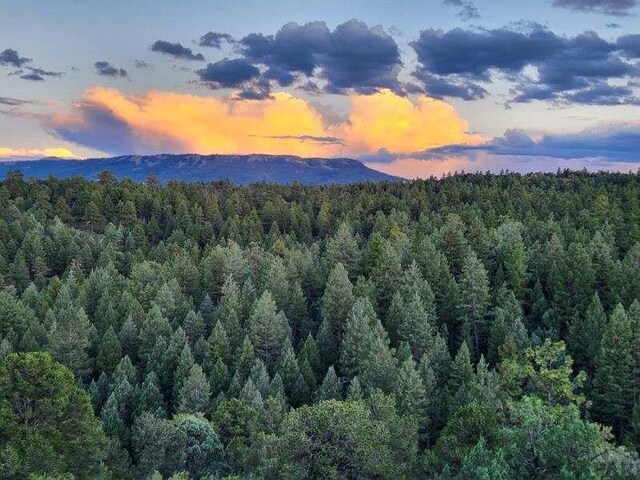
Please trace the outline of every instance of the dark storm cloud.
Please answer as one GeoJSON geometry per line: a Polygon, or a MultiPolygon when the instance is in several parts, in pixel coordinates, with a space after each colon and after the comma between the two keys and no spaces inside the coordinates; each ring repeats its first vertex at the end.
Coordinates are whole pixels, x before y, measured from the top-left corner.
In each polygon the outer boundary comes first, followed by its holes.
{"type": "Polygon", "coordinates": [[[173,43],[162,40],[157,40],[151,47],[151,51],[162,53],[171,56],[175,58],[184,59],[195,61],[204,61],[204,58],[202,54],[194,54],[190,48],[185,47],[179,43],[173,43]]]}
{"type": "Polygon", "coordinates": [[[199,46],[206,47],[210,47],[219,49],[222,48],[222,44],[226,42],[227,43],[232,44],[234,41],[233,37],[230,34],[209,31],[209,32],[200,37],[199,46]]]}
{"type": "Polygon", "coordinates": [[[596,12],[614,16],[626,16],[630,15],[630,11],[637,5],[637,0],[554,0],[553,4],[554,6],[564,8],[575,11],[588,12],[596,12]]]}
{"type": "Polygon", "coordinates": [[[435,96],[450,96],[470,100],[484,97],[486,91],[481,83],[491,83],[496,73],[515,83],[513,102],[523,102],[542,100],[603,105],[636,104],[634,93],[628,87],[612,86],[606,82],[613,80],[628,81],[637,73],[637,67],[625,59],[640,56],[640,35],[629,35],[621,38],[616,42],[610,42],[601,38],[593,31],[570,37],[560,36],[537,24],[530,24],[517,29],[505,28],[490,30],[468,30],[457,28],[446,32],[431,29],[423,31],[418,39],[411,44],[417,54],[419,63],[413,75],[422,82],[427,92],[435,96]],[[536,75],[532,76],[525,74],[527,66],[534,67],[536,75]]]}
{"type": "MultiPolygon", "coordinates": [[[[400,51],[394,39],[379,26],[371,27],[357,20],[352,20],[339,25],[332,32],[324,22],[312,22],[302,25],[292,22],[285,25],[273,35],[251,33],[237,42],[237,49],[243,61],[243,70],[246,74],[255,73],[249,66],[261,67],[261,74],[253,79],[254,85],[240,93],[240,98],[256,98],[268,95],[272,84],[287,88],[299,80],[322,80],[324,92],[343,93],[350,91],[361,93],[372,93],[381,88],[389,88],[398,92],[403,91],[397,76],[401,66],[400,51]]],[[[217,82],[223,87],[230,82],[217,82]]]]}
{"type": "Polygon", "coordinates": [[[94,65],[96,69],[98,75],[111,77],[118,78],[116,77],[124,78],[128,78],[128,74],[126,70],[112,66],[109,62],[103,61],[97,61],[94,65]]]}
{"type": "Polygon", "coordinates": [[[458,17],[465,21],[468,21],[480,18],[480,14],[477,8],[471,1],[465,0],[444,0],[443,4],[459,8],[458,17]]]}
{"type": "Polygon", "coordinates": [[[260,75],[260,70],[245,59],[231,59],[225,58],[213,64],[208,64],[206,68],[198,70],[197,73],[201,81],[205,83],[212,88],[222,88],[237,87],[249,81],[257,79],[260,75]]]}
{"type": "Polygon", "coordinates": [[[13,67],[20,68],[26,64],[32,62],[31,58],[21,57],[16,50],[12,49],[6,49],[0,53],[0,65],[13,67]]]}

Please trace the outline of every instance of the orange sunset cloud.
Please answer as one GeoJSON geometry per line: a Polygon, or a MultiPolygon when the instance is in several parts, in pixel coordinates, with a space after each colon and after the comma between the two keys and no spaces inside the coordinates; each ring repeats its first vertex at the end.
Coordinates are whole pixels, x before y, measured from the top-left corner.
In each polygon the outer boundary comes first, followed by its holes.
{"type": "MultiPolygon", "coordinates": [[[[393,152],[413,152],[454,143],[480,143],[481,137],[467,133],[468,123],[446,102],[422,96],[414,99],[399,96],[386,89],[372,95],[350,95],[351,110],[346,121],[328,124],[318,110],[304,99],[283,92],[275,93],[269,99],[239,101],[232,97],[207,97],[159,91],[153,91],[140,95],[126,95],[114,88],[93,87],[86,91],[82,100],[69,111],[55,114],[50,121],[53,131],[73,132],[73,142],[82,143],[84,132],[93,133],[92,116],[85,113],[87,108],[104,112],[126,128],[137,150],[144,152],[175,152],[232,154],[239,153],[293,154],[303,156],[334,156],[340,153],[351,155],[373,153],[383,148],[393,152]]],[[[101,148],[86,142],[87,147],[101,148]]]]}

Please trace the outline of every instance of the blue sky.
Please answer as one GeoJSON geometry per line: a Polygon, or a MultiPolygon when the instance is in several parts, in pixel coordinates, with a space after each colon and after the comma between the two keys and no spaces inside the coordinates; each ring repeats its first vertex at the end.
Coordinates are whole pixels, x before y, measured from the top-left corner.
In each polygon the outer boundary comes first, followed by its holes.
{"type": "Polygon", "coordinates": [[[27,159],[61,148],[78,157],[131,153],[156,153],[159,149],[211,153],[264,149],[271,153],[356,156],[391,172],[396,165],[405,176],[423,175],[446,168],[477,168],[554,169],[558,166],[629,169],[640,159],[630,153],[640,138],[639,110],[640,80],[640,9],[634,0],[554,0],[526,1],[408,0],[384,1],[181,1],[30,1],[0,1],[0,156],[27,159]],[[584,142],[580,155],[541,147],[562,136],[584,142]],[[520,132],[532,145],[495,149],[495,143],[515,140],[508,132],[520,132]],[[198,45],[207,32],[226,35],[219,48],[198,45]],[[367,123],[380,125],[379,137],[391,137],[389,145],[356,127],[367,123]],[[164,114],[174,107],[180,125],[192,125],[182,133],[164,114]],[[630,154],[618,154],[621,131],[630,154]],[[407,121],[423,124],[404,131],[407,121]],[[272,143],[252,140],[259,137],[272,139],[272,143]],[[298,126],[285,116],[301,119],[298,126]]]}

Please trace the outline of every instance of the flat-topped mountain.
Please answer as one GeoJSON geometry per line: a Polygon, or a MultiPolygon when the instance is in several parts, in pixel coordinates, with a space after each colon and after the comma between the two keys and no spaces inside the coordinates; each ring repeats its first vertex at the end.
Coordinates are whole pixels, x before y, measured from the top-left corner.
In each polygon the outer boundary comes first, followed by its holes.
{"type": "Polygon", "coordinates": [[[110,170],[117,178],[129,178],[135,181],[143,181],[153,174],[163,183],[173,180],[189,182],[207,182],[221,180],[227,180],[239,184],[245,184],[257,182],[282,183],[299,182],[305,184],[344,184],[348,183],[398,180],[398,178],[369,168],[357,160],[346,158],[304,158],[287,155],[229,155],[161,154],[143,156],[135,155],[79,160],[52,158],[29,161],[12,161],[0,162],[0,176],[4,177],[11,170],[20,170],[27,177],[45,178],[52,176],[63,178],[79,176],[94,180],[101,171],[110,170]]]}

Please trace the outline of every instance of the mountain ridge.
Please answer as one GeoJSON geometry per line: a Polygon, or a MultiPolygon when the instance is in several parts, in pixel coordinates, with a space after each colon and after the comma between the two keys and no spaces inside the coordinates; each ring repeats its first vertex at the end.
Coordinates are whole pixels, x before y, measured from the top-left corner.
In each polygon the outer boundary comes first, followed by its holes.
{"type": "Polygon", "coordinates": [[[382,181],[399,181],[399,178],[371,169],[358,160],[347,158],[300,157],[293,155],[275,155],[259,154],[237,155],[213,154],[209,155],[191,154],[157,154],[155,155],[124,155],[112,157],[80,159],[63,159],[55,157],[49,157],[38,160],[12,160],[0,162],[0,176],[5,177],[11,170],[20,170],[26,177],[45,178],[51,176],[66,178],[78,176],[94,180],[101,171],[110,170],[117,178],[127,178],[141,182],[153,174],[163,183],[173,180],[189,182],[207,182],[225,180],[240,184],[263,182],[283,184],[297,182],[305,184],[340,184],[382,181]]]}

